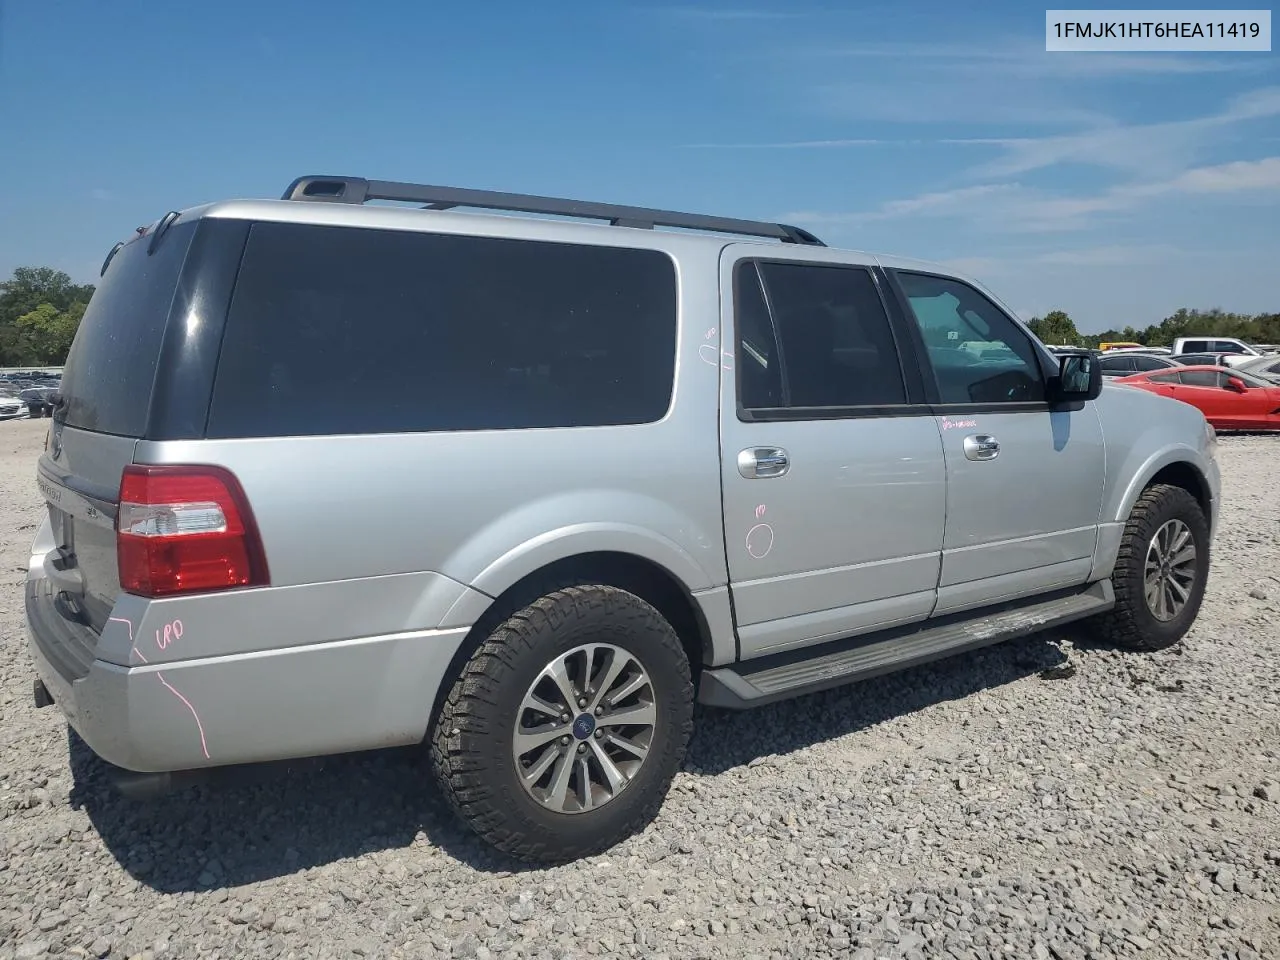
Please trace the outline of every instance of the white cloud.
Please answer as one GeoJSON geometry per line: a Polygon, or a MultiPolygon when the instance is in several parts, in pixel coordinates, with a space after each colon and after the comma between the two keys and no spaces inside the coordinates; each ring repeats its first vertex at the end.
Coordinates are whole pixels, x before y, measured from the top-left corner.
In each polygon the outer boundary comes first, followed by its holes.
{"type": "Polygon", "coordinates": [[[1189,170],[1182,174],[1157,192],[1214,193],[1246,191],[1259,191],[1280,190],[1280,157],[1271,157],[1256,161],[1239,161],[1189,170]]]}
{"type": "Polygon", "coordinates": [[[1093,195],[1058,196],[1014,182],[971,186],[885,202],[874,210],[850,213],[792,212],[781,219],[803,225],[828,224],[853,224],[921,217],[958,218],[995,226],[1007,232],[1047,232],[1084,229],[1094,225],[1091,216],[1127,211],[1153,198],[1172,195],[1247,194],[1252,201],[1280,191],[1280,156],[1253,161],[1240,161],[1191,169],[1163,180],[1125,184],[1093,195]]]}
{"type": "Polygon", "coordinates": [[[997,275],[1008,268],[1008,261],[998,258],[990,257],[972,256],[946,259],[938,261],[943,266],[958,273],[965,274],[976,277],[997,275]]]}
{"type": "Polygon", "coordinates": [[[1079,53],[1065,56],[1043,50],[1043,40],[1011,36],[1003,38],[968,42],[926,42],[820,45],[769,51],[770,58],[804,62],[886,60],[910,64],[912,72],[924,71],[954,76],[958,73],[1013,76],[1029,79],[1071,78],[1075,79],[1217,73],[1254,72],[1266,69],[1267,65],[1261,58],[1208,58],[1201,55],[1139,55],[1103,52],[1079,53]]]}
{"type": "Polygon", "coordinates": [[[864,80],[819,82],[802,93],[805,107],[847,122],[879,122],[901,124],[970,124],[985,127],[1015,125],[1041,129],[1105,124],[1112,118],[1095,110],[1078,106],[1061,83],[1048,88],[1012,83],[996,74],[977,74],[964,83],[957,77],[936,76],[925,70],[901,73],[892,66],[880,75],[864,80]]]}
{"type": "Polygon", "coordinates": [[[1222,141],[1223,128],[1247,121],[1280,116],[1280,87],[1269,87],[1252,91],[1233,100],[1219,113],[1183,121],[1135,125],[1108,124],[1083,132],[1057,136],[983,141],[1002,145],[1006,151],[1004,156],[974,168],[970,173],[977,176],[1006,177],[1065,163],[1087,164],[1144,173],[1172,173],[1204,154],[1213,143],[1222,141]]]}
{"type": "Polygon", "coordinates": [[[1029,261],[1035,264],[1053,266],[1128,267],[1137,264],[1162,262],[1186,256],[1185,252],[1171,245],[1154,244],[1150,245],[1106,245],[1075,249],[1049,251],[1035,255],[1029,261]]]}
{"type": "Polygon", "coordinates": [[[855,139],[841,139],[794,141],[747,143],[698,143],[681,145],[685,149],[759,149],[770,150],[843,148],[861,146],[896,145],[919,145],[936,141],[912,139],[878,139],[859,138],[855,139]]]}

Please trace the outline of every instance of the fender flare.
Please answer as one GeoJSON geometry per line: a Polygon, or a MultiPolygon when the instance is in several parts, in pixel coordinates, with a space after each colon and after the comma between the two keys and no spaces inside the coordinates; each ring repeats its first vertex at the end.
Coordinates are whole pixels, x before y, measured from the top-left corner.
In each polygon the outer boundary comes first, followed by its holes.
{"type": "Polygon", "coordinates": [[[665,570],[691,594],[717,586],[713,578],[688,552],[666,537],[636,525],[599,522],[585,522],[557,528],[525,541],[489,563],[470,584],[472,588],[495,598],[527,576],[554,563],[581,555],[602,552],[631,554],[648,561],[665,570]]]}
{"type": "Polygon", "coordinates": [[[1174,464],[1183,464],[1193,470],[1205,496],[1211,497],[1210,487],[1199,451],[1187,444],[1179,444],[1174,446],[1162,448],[1148,457],[1133,475],[1117,505],[1117,509],[1103,518],[1103,523],[1126,522],[1142,492],[1160,471],[1174,464]]]}

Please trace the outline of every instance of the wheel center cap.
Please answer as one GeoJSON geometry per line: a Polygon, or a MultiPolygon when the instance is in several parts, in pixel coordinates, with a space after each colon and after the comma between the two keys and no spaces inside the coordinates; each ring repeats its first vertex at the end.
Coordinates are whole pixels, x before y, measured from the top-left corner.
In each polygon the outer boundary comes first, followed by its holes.
{"type": "Polygon", "coordinates": [[[572,725],[572,731],[575,738],[579,740],[586,740],[594,733],[596,726],[596,720],[590,713],[581,713],[574,721],[572,725]]]}

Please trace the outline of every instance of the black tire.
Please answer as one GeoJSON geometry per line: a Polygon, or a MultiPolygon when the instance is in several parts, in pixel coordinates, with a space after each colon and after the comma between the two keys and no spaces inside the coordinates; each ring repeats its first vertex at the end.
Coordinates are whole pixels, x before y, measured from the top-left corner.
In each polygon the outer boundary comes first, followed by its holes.
{"type": "Polygon", "coordinates": [[[644,827],[656,815],[683,760],[692,731],[694,692],[687,655],[673,628],[654,607],[630,592],[612,586],[592,585],[559,588],[513,614],[495,630],[470,658],[442,705],[431,736],[431,764],[445,796],[462,820],[491,846],[524,862],[545,864],[561,863],[604,851],[644,827]],[[525,692],[551,661],[586,643],[612,643],[637,659],[650,678],[657,715],[648,754],[626,787],[597,809],[569,814],[550,809],[531,797],[520,782],[513,755],[512,736],[525,692]]]}
{"type": "Polygon", "coordinates": [[[1199,612],[1207,582],[1210,563],[1209,525],[1202,508],[1193,496],[1182,487],[1156,483],[1147,488],[1137,500],[1126,524],[1112,577],[1117,603],[1111,611],[1092,619],[1090,623],[1099,639],[1108,644],[1136,651],[1157,651],[1176,645],[1187,633],[1199,612]],[[1144,573],[1149,548],[1158,531],[1171,521],[1181,521],[1189,529],[1196,551],[1194,575],[1186,603],[1171,620],[1159,620],[1148,604],[1145,594],[1144,573]]]}

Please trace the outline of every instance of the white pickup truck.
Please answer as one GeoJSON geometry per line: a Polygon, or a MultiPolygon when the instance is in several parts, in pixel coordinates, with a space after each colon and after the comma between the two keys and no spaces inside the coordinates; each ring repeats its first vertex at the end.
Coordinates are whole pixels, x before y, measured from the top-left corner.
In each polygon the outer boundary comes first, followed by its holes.
{"type": "Polygon", "coordinates": [[[1184,354],[1219,353],[1233,355],[1222,358],[1227,366],[1235,366],[1265,354],[1239,339],[1222,337],[1184,337],[1173,340],[1172,353],[1175,357],[1184,354]]]}

